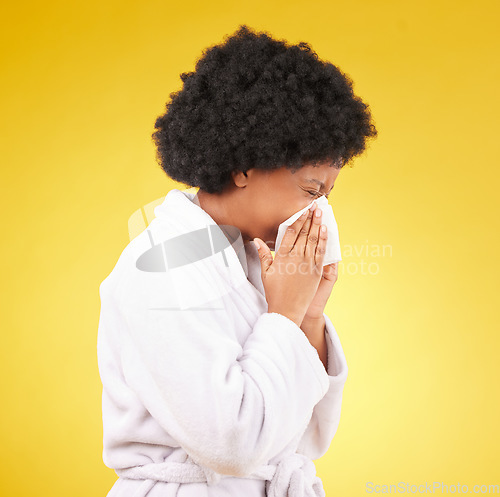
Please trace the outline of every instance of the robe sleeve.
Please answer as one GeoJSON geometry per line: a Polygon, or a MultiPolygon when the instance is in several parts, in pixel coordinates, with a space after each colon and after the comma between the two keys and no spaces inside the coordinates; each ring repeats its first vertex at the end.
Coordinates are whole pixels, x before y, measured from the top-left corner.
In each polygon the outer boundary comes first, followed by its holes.
{"type": "Polygon", "coordinates": [[[312,417],[299,443],[297,451],[313,459],[317,459],[321,457],[327,452],[339,425],[344,384],[347,378],[348,369],[340,340],[332,323],[328,316],[324,314],[326,326],[325,333],[328,355],[327,368],[329,388],[326,394],[314,408],[312,417]]]}
{"type": "MultiPolygon", "coordinates": [[[[311,417],[314,407],[328,391],[335,397],[336,379],[328,375],[317,352],[299,327],[284,315],[265,312],[258,317],[242,346],[239,340],[234,308],[225,301],[211,309],[164,309],[175,299],[163,276],[148,276],[147,284],[141,280],[144,276],[123,278],[119,285],[119,291],[112,299],[108,292],[103,292],[101,306],[118,315],[115,321],[122,323],[116,348],[124,380],[158,424],[178,443],[195,462],[218,473],[242,477],[248,476],[284,449],[311,417]],[[162,300],[163,308],[157,305],[162,300]]],[[[317,420],[327,424],[331,401],[317,411],[317,420]]],[[[325,427],[325,434],[331,433],[331,427],[325,427]]]]}

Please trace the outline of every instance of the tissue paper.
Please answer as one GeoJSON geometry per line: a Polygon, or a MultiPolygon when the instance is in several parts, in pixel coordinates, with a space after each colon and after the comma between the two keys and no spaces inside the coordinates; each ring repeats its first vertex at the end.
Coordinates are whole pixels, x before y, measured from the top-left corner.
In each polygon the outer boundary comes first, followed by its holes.
{"type": "MultiPolygon", "coordinates": [[[[341,255],[338,229],[333,210],[325,196],[321,196],[319,199],[315,200],[318,208],[322,209],[322,215],[321,224],[325,224],[327,227],[327,239],[326,250],[323,261],[323,266],[342,260],[341,255]]],[[[277,237],[275,243],[275,252],[277,252],[281,243],[287,227],[294,223],[299,218],[302,213],[310,208],[314,202],[313,200],[310,204],[296,213],[279,225],[277,237]]]]}

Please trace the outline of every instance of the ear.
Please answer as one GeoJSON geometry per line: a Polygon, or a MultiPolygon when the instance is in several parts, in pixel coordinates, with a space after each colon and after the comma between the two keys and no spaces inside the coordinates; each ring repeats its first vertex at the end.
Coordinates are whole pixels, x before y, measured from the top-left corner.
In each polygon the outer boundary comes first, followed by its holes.
{"type": "Polygon", "coordinates": [[[243,187],[247,185],[248,183],[248,176],[246,172],[244,172],[237,170],[233,170],[231,173],[232,178],[235,185],[239,187],[243,187]]]}

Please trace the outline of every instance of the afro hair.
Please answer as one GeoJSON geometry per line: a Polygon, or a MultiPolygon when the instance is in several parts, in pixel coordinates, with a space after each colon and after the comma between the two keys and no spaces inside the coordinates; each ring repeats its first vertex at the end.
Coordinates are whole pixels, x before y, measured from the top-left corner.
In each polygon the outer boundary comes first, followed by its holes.
{"type": "Polygon", "coordinates": [[[286,167],[294,171],[304,166],[327,162],[339,169],[365,150],[367,138],[378,136],[367,104],[353,94],[352,80],[332,63],[319,60],[317,55],[305,41],[291,46],[284,40],[275,40],[266,32],[255,33],[246,25],[241,25],[232,36],[224,38],[224,43],[206,48],[196,63],[195,72],[181,73],[182,89],[172,93],[164,114],[156,118],[153,136],[157,162],[169,177],[184,184],[201,189],[209,193],[221,193],[230,180],[232,170],[246,171],[254,167],[269,170],[286,167]]]}

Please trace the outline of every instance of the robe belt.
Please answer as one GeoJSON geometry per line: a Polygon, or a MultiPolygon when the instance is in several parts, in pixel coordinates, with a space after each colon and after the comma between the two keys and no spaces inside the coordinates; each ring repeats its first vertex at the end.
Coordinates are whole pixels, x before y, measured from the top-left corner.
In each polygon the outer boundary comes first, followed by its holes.
{"type": "MultiPolygon", "coordinates": [[[[266,497],[325,497],[325,493],[321,479],[316,474],[316,469],[313,461],[302,454],[293,453],[281,459],[276,465],[262,465],[254,472],[245,478],[266,480],[266,497]]],[[[188,483],[206,482],[210,485],[216,484],[223,478],[228,478],[233,476],[219,474],[210,469],[192,462],[180,462],[166,461],[162,463],[149,463],[145,465],[126,468],[114,469],[118,476],[123,478],[143,480],[151,480],[165,482],[188,483]]]]}

